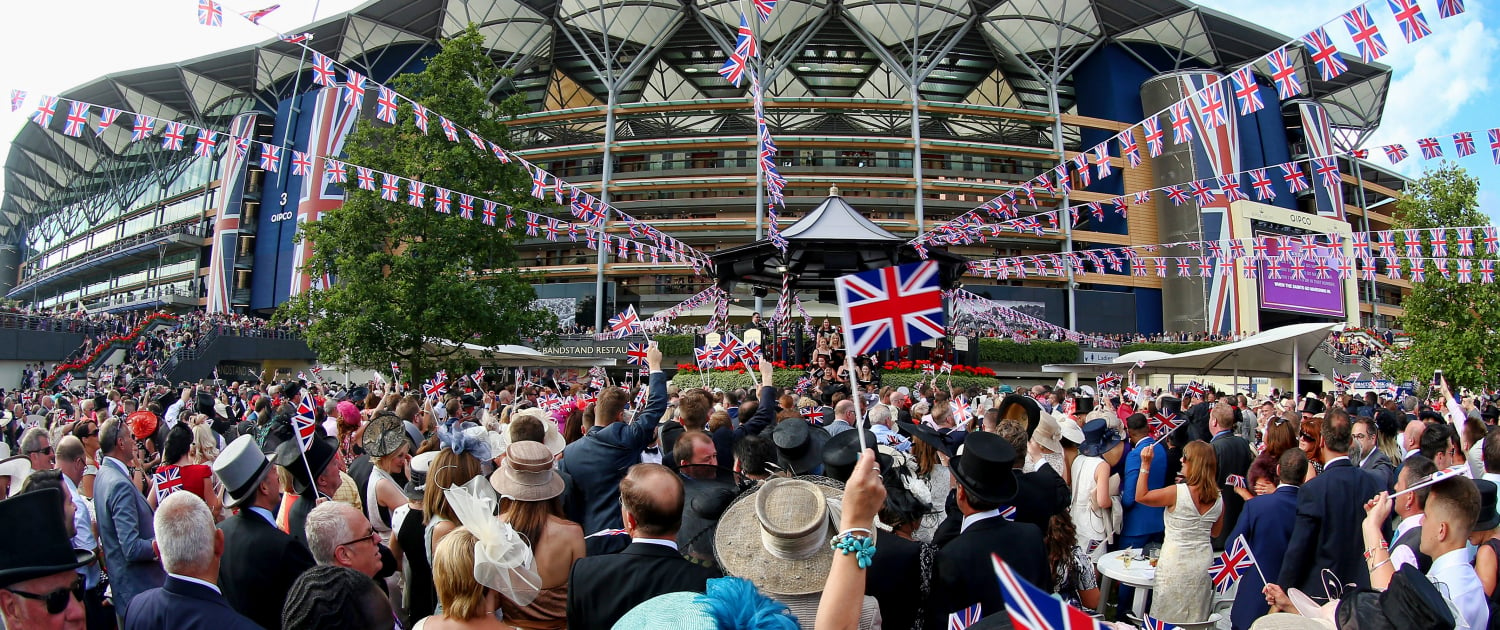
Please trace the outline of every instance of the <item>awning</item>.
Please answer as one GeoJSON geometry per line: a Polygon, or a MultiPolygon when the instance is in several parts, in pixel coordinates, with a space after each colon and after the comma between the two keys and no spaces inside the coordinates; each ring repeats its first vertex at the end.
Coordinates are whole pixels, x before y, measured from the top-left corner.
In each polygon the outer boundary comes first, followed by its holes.
{"type": "Polygon", "coordinates": [[[1071,364],[1053,364],[1043,366],[1043,373],[1083,373],[1096,374],[1110,371],[1123,372],[1131,368],[1139,361],[1146,361],[1145,366],[1134,370],[1139,374],[1224,375],[1272,377],[1288,377],[1295,370],[1299,376],[1304,373],[1307,360],[1329,334],[1343,328],[1343,323],[1310,323],[1289,325],[1257,334],[1239,341],[1174,355],[1148,351],[1129,353],[1109,363],[1071,364]]]}
{"type": "MultiPolygon", "coordinates": [[[[487,366],[522,367],[539,367],[543,366],[566,367],[581,367],[612,366],[617,363],[611,358],[588,357],[544,354],[532,348],[518,345],[500,345],[487,348],[474,344],[460,344],[463,352],[487,366]]],[[[455,344],[448,341],[433,341],[426,344],[429,350],[435,354],[448,352],[455,344]]]]}

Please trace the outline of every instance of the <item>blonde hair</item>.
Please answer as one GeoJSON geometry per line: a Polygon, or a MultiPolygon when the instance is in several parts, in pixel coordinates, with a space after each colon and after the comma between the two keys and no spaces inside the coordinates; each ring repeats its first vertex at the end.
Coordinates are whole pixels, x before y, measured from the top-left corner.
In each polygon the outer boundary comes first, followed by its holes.
{"type": "Polygon", "coordinates": [[[466,621],[477,619],[489,613],[484,608],[488,589],[474,578],[475,548],[478,539],[466,528],[460,527],[447,534],[439,543],[433,553],[432,566],[432,578],[445,618],[466,621]]]}
{"type": "Polygon", "coordinates": [[[207,424],[197,424],[192,428],[193,438],[189,453],[192,460],[202,464],[212,464],[219,454],[216,437],[211,427],[207,424]]]}
{"type": "Polygon", "coordinates": [[[1184,483],[1197,492],[1197,500],[1211,502],[1219,499],[1219,488],[1217,480],[1217,465],[1215,452],[1209,444],[1200,440],[1188,443],[1184,448],[1184,464],[1183,469],[1184,483]]]}

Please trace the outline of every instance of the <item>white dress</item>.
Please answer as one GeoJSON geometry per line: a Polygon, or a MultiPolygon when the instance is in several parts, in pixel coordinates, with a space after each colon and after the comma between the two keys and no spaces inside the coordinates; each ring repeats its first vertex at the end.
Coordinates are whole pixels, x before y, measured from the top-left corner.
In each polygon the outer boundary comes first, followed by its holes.
{"type": "Polygon", "coordinates": [[[1205,513],[1199,514],[1186,484],[1176,484],[1175,506],[1164,511],[1165,535],[1155,575],[1155,593],[1150,613],[1154,617],[1170,623],[1192,623],[1203,622],[1209,617],[1213,600],[1212,582],[1208,570],[1214,556],[1211,546],[1211,531],[1223,508],[1222,496],[1205,513]]]}
{"type": "Polygon", "coordinates": [[[1095,507],[1094,497],[1096,486],[1095,472],[1098,466],[1109,466],[1104,459],[1080,454],[1074,460],[1071,472],[1073,482],[1070,512],[1076,531],[1076,544],[1093,560],[1097,561],[1107,550],[1107,545],[1119,530],[1123,513],[1120,499],[1119,476],[1111,474],[1108,479],[1111,506],[1108,510],[1095,507]]]}

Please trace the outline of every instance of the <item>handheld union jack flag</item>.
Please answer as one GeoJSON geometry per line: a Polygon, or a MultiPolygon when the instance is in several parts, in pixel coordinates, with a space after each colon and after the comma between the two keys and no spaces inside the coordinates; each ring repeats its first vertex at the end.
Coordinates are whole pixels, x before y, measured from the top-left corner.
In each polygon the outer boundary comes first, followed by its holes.
{"type": "Polygon", "coordinates": [[[1413,43],[1431,34],[1430,28],[1416,0],[1387,0],[1391,11],[1408,43],[1413,43]]]}
{"type": "Polygon", "coordinates": [[[1121,378],[1118,374],[1111,372],[1107,372],[1096,377],[1096,384],[1098,388],[1103,389],[1116,387],[1121,382],[1121,378]]]}
{"type": "Polygon", "coordinates": [[[1323,80],[1329,81],[1347,71],[1348,67],[1323,27],[1319,27],[1303,36],[1302,39],[1323,80]]]}
{"type": "Polygon", "coordinates": [[[1240,535],[1235,538],[1231,546],[1216,557],[1209,570],[1214,587],[1217,593],[1224,594],[1240,579],[1245,571],[1257,565],[1244,537],[1240,535]]]}
{"type": "Polygon", "coordinates": [[[1226,485],[1237,488],[1248,488],[1248,484],[1246,479],[1244,476],[1236,474],[1231,474],[1226,476],[1226,485]]]}
{"type": "Polygon", "coordinates": [[[424,382],[424,395],[429,398],[438,398],[440,394],[446,391],[446,381],[437,377],[424,382]]]}
{"type": "Polygon", "coordinates": [[[315,407],[310,392],[304,390],[298,404],[295,415],[291,418],[291,422],[300,451],[306,453],[316,436],[317,428],[315,414],[315,407]]]}
{"type": "Polygon", "coordinates": [[[1174,630],[1179,627],[1148,615],[1143,618],[1143,630],[1174,630]]]}
{"type": "Polygon", "coordinates": [[[936,262],[931,260],[842,276],[835,281],[848,352],[858,355],[882,349],[904,346],[945,335],[939,267],[936,262]]]}
{"type": "Polygon", "coordinates": [[[997,555],[992,554],[992,561],[1005,602],[1005,608],[1016,630],[1094,630],[1103,627],[1100,623],[1084,612],[1052,596],[1014,573],[1010,567],[997,555]]]}
{"type": "Polygon", "coordinates": [[[731,333],[726,333],[717,349],[717,353],[715,359],[718,364],[726,366],[731,365],[740,357],[743,343],[740,339],[731,333]]]}
{"type": "Polygon", "coordinates": [[[1285,48],[1280,48],[1270,54],[1267,59],[1273,81],[1281,99],[1288,99],[1298,95],[1303,91],[1296,69],[1288,55],[1285,48]]]}
{"type": "Polygon", "coordinates": [[[199,0],[197,11],[198,22],[202,25],[216,27],[222,26],[223,13],[222,8],[219,4],[213,0],[199,0]]]}
{"type": "Polygon", "coordinates": [[[160,467],[152,476],[155,493],[158,504],[172,494],[183,489],[184,481],[181,476],[181,471],[178,466],[173,465],[160,467]]]}
{"type": "Polygon", "coordinates": [[[1175,430],[1181,423],[1176,413],[1169,414],[1164,412],[1158,412],[1148,419],[1150,426],[1152,436],[1158,440],[1175,430]]]}
{"type": "Polygon", "coordinates": [[[608,323],[610,331],[616,338],[622,338],[640,332],[644,332],[644,327],[639,318],[635,310],[633,305],[628,305],[626,310],[614,317],[610,318],[608,323]]]}
{"type": "Polygon", "coordinates": [[[948,617],[948,630],[963,630],[977,623],[982,617],[982,603],[976,603],[971,606],[965,608],[957,612],[950,613],[948,617]]]}
{"type": "Polygon", "coordinates": [[[648,345],[644,343],[630,343],[627,347],[627,362],[632,365],[646,365],[648,349],[648,345]]]}

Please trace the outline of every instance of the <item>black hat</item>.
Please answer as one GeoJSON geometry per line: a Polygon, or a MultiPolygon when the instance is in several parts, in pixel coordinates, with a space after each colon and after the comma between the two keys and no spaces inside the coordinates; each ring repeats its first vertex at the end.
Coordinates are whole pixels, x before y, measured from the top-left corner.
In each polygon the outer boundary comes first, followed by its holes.
{"type": "Polygon", "coordinates": [[[362,402],[369,396],[370,392],[369,387],[361,385],[348,391],[348,396],[351,401],[356,402],[362,402]]]}
{"type": "Polygon", "coordinates": [[[1008,441],[996,434],[984,432],[974,432],[967,435],[963,445],[963,453],[950,459],[950,468],[953,478],[957,480],[969,495],[988,503],[1003,503],[1013,498],[1017,491],[1018,485],[1012,466],[1016,458],[1016,453],[1008,441]]]}
{"type": "MultiPolygon", "coordinates": [[[[833,436],[824,444],[823,453],[824,476],[843,482],[848,481],[860,456],[860,447],[859,436],[862,431],[850,429],[833,436]]],[[[888,455],[877,451],[877,461],[882,471],[889,469],[895,461],[888,455]]],[[[864,434],[867,446],[876,449],[877,441],[873,433],[866,430],[864,434]]]]}
{"type": "Polygon", "coordinates": [[[1181,399],[1170,396],[1164,396],[1158,400],[1158,411],[1162,414],[1168,416],[1178,415],[1181,411],[1181,399]]]}
{"type": "Polygon", "coordinates": [[[1009,394],[1003,398],[998,407],[999,418],[1006,417],[1008,409],[1011,405],[1019,404],[1027,411],[1027,433],[1028,437],[1033,434],[1040,422],[1041,407],[1037,401],[1028,396],[1017,394],[1009,394]]]}
{"type": "Polygon", "coordinates": [[[1092,457],[1100,457],[1122,441],[1121,436],[1115,431],[1109,428],[1107,420],[1102,418],[1097,418],[1086,423],[1082,428],[1084,435],[1084,440],[1078,447],[1081,454],[1092,457]]]}
{"type": "Polygon", "coordinates": [[[1074,415],[1085,416],[1090,413],[1095,409],[1095,398],[1091,395],[1084,391],[1079,391],[1074,398],[1075,406],[1074,415]]]}
{"type": "Polygon", "coordinates": [[[94,561],[95,557],[91,551],[73,548],[67,532],[72,532],[72,523],[64,523],[61,505],[63,498],[60,490],[50,488],[24,493],[0,502],[0,522],[8,524],[6,536],[0,536],[0,588],[36,578],[67,572],[94,561]]]}
{"type": "Polygon", "coordinates": [[[1480,493],[1479,511],[1477,521],[1472,530],[1477,531],[1485,531],[1494,529],[1500,525],[1500,512],[1497,512],[1497,491],[1500,487],[1491,481],[1480,479],[1474,481],[1480,493]]]}
{"type": "Polygon", "coordinates": [[[796,475],[810,474],[822,461],[822,449],[830,436],[825,430],[813,427],[805,421],[794,418],[778,423],[773,430],[772,439],[778,454],[778,465],[796,475]]]}
{"type": "Polygon", "coordinates": [[[274,460],[276,464],[284,467],[293,478],[293,489],[300,495],[305,495],[314,490],[314,479],[323,473],[338,452],[338,442],[335,438],[318,435],[314,437],[306,453],[306,466],[300,461],[304,455],[300,452],[295,437],[284,442],[277,448],[274,460]]]}
{"type": "Polygon", "coordinates": [[[946,456],[953,457],[952,449],[937,430],[927,425],[909,422],[896,422],[896,427],[901,434],[923,441],[946,456]]]}

